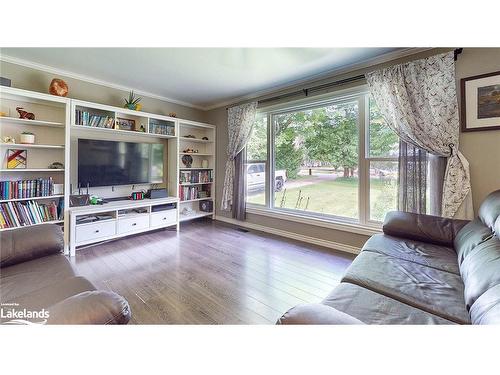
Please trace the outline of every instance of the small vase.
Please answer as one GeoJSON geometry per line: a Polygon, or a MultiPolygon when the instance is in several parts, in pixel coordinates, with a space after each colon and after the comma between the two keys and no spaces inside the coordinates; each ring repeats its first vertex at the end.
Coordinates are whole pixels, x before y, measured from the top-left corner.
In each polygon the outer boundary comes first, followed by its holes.
{"type": "Polygon", "coordinates": [[[34,144],[35,142],[35,136],[31,134],[21,134],[20,137],[20,143],[23,144],[34,144]]]}

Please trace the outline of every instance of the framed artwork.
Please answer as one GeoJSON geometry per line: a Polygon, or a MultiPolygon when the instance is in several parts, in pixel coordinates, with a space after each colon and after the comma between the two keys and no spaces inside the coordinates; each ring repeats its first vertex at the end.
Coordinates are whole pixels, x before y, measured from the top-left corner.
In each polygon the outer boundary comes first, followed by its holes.
{"type": "Polygon", "coordinates": [[[27,164],[27,150],[15,149],[8,149],[7,152],[7,169],[25,169],[27,164]]]}
{"type": "Polygon", "coordinates": [[[119,118],[116,119],[115,129],[121,130],[125,130],[134,131],[135,129],[135,120],[131,119],[119,118]]]}
{"type": "Polygon", "coordinates": [[[463,132],[491,130],[500,130],[500,71],[461,79],[461,120],[463,132]]]}

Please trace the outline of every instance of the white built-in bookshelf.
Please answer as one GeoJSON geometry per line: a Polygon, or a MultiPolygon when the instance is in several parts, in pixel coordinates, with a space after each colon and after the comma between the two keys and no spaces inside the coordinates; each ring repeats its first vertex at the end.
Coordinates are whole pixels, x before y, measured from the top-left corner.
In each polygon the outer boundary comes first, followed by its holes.
{"type": "Polygon", "coordinates": [[[215,206],[215,170],[216,166],[215,151],[215,147],[216,131],[215,126],[198,122],[179,120],[179,150],[178,155],[179,175],[178,195],[180,199],[180,207],[179,220],[182,222],[202,217],[210,217],[214,218],[215,206]],[[189,167],[183,162],[183,158],[187,158],[192,157],[192,163],[189,167]],[[208,204],[212,206],[209,212],[203,211],[202,207],[208,204]]]}
{"type": "Polygon", "coordinates": [[[4,113],[0,118],[0,153],[1,157],[0,174],[0,182],[3,195],[0,195],[1,225],[0,232],[15,230],[21,227],[32,226],[48,223],[55,223],[61,225],[64,229],[66,245],[68,242],[68,219],[69,193],[66,188],[69,182],[69,172],[67,168],[53,169],[48,167],[55,162],[62,163],[65,168],[69,160],[69,151],[66,147],[69,137],[70,99],[41,93],[0,86],[0,111],[4,113]],[[16,150],[26,156],[25,163],[18,163],[20,168],[10,169],[7,162],[10,150],[16,150]],[[35,135],[35,144],[22,144],[20,138],[22,132],[29,132],[35,135]],[[34,113],[36,119],[20,119],[15,107],[22,107],[25,111],[34,113]],[[4,143],[6,137],[15,138],[15,143],[4,143]],[[56,183],[61,189],[54,193],[56,183]],[[8,194],[6,193],[7,181],[8,185],[8,194]]]}
{"type": "MultiPolygon", "coordinates": [[[[56,192],[47,192],[42,189],[46,196],[23,197],[25,196],[0,197],[0,205],[22,204],[39,205],[62,201],[63,211],[60,216],[47,222],[60,224],[64,228],[66,252],[69,247],[70,217],[69,196],[78,192],[77,186],[78,154],[78,142],[79,138],[145,143],[160,143],[164,145],[164,183],[155,185],[167,189],[170,198],[183,199],[179,204],[177,223],[202,217],[214,217],[214,212],[205,212],[200,209],[200,202],[212,201],[215,208],[215,142],[216,138],[215,127],[211,125],[177,118],[94,103],[12,88],[0,86],[0,111],[7,113],[0,118],[0,152],[2,156],[2,163],[0,167],[0,182],[25,180],[48,179],[63,189],[56,192]],[[27,155],[26,167],[22,169],[7,169],[7,154],[10,149],[25,150],[27,155]],[[200,174],[211,177],[198,181],[181,182],[182,173],[200,174]],[[35,144],[20,144],[20,134],[24,131],[29,131],[35,135],[35,144]],[[35,120],[20,119],[15,107],[22,107],[27,111],[35,114],[35,120]],[[188,154],[194,159],[189,169],[182,162],[182,158],[188,154]],[[197,192],[187,199],[181,194],[185,187],[197,192]],[[65,168],[55,170],[48,167],[54,162],[61,162],[65,168]],[[3,143],[5,137],[15,138],[15,143],[3,143]]],[[[152,185],[140,186],[131,185],[91,189],[90,193],[106,198],[128,196],[132,190],[144,190],[152,185]]],[[[0,232],[16,229],[29,224],[19,222],[19,226],[1,228],[0,232]]],[[[30,225],[39,225],[38,221],[30,225]]]]}

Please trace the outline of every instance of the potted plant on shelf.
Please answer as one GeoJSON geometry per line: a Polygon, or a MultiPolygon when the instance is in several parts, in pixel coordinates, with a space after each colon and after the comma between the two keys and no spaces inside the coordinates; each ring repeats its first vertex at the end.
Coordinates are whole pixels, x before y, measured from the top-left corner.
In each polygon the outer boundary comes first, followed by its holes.
{"type": "Polygon", "coordinates": [[[33,133],[29,132],[22,132],[20,136],[20,143],[23,144],[34,144],[35,142],[35,136],[33,133]]]}
{"type": "Polygon", "coordinates": [[[142,107],[142,105],[138,103],[143,99],[141,97],[137,97],[134,93],[134,91],[130,91],[128,99],[125,99],[125,103],[124,108],[127,108],[131,110],[140,110],[142,107]]]}

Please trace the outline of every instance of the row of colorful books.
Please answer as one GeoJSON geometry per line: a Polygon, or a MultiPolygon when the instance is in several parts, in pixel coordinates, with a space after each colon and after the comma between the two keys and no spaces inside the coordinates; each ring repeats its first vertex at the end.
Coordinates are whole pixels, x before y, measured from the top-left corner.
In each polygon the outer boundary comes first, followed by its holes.
{"type": "Polygon", "coordinates": [[[86,111],[76,110],[76,115],[75,124],[78,125],[103,128],[114,128],[114,117],[92,114],[86,111]]]}
{"type": "Polygon", "coordinates": [[[179,197],[181,201],[185,201],[197,199],[202,198],[209,198],[210,196],[210,191],[209,187],[208,189],[197,187],[192,187],[182,186],[182,184],[179,188],[179,193],[180,197],[179,197]]]}
{"type": "Polygon", "coordinates": [[[33,225],[56,220],[62,220],[63,210],[57,205],[55,201],[45,204],[34,201],[24,201],[22,202],[9,202],[0,204],[0,229],[13,228],[33,225]]]}
{"type": "Polygon", "coordinates": [[[213,170],[210,170],[206,171],[180,171],[180,183],[208,183],[213,181],[213,175],[212,177],[213,170]]]}
{"type": "Polygon", "coordinates": [[[54,183],[52,177],[49,178],[42,178],[26,180],[8,181],[0,181],[0,200],[41,197],[54,195],[54,183]]]}

